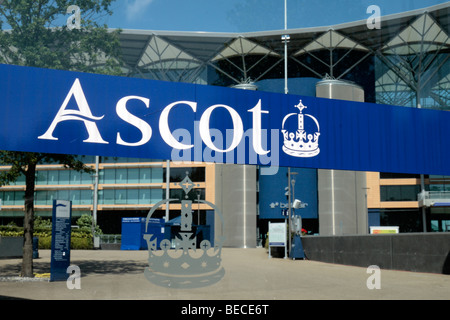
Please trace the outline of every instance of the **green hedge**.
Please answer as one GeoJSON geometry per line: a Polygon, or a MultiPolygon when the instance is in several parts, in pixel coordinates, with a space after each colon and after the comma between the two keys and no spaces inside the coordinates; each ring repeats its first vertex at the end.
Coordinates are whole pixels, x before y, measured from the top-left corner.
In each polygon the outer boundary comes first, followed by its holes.
{"type": "MultiPolygon", "coordinates": [[[[72,229],[71,234],[71,249],[93,249],[92,224],[92,217],[88,215],[84,214],[77,221],[78,229],[72,229]]],[[[51,249],[52,224],[50,219],[44,219],[38,215],[34,221],[34,229],[33,236],[39,238],[39,249],[51,249]]],[[[0,236],[7,237],[23,237],[23,227],[16,226],[15,224],[11,224],[7,225],[0,225],[0,236]]],[[[97,225],[95,228],[95,233],[101,235],[102,231],[97,225]]]]}
{"type": "MultiPolygon", "coordinates": [[[[71,237],[71,249],[92,249],[93,247],[93,240],[91,236],[87,237],[86,238],[83,234],[81,236],[77,233],[72,232],[71,237]]],[[[51,236],[37,236],[39,239],[39,249],[51,249],[51,236]]]]}
{"type": "MultiPolygon", "coordinates": [[[[93,240],[91,234],[89,233],[77,231],[72,231],[71,236],[71,249],[93,249],[93,240]]],[[[34,236],[39,238],[39,249],[51,249],[51,230],[45,229],[37,228],[33,234],[34,236]]],[[[0,236],[5,237],[23,237],[23,228],[19,227],[10,227],[0,226],[0,236]]]]}

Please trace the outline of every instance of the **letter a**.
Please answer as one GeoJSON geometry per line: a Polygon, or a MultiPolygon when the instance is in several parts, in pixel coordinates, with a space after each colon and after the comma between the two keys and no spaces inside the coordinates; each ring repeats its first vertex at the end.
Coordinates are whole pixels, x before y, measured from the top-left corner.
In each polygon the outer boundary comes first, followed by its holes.
{"type": "Polygon", "coordinates": [[[67,268],[66,273],[70,274],[66,282],[67,288],[71,290],[74,289],[81,289],[81,272],[79,267],[75,265],[72,265],[67,268]]]}
{"type": "Polygon", "coordinates": [[[368,14],[373,13],[366,21],[367,28],[372,30],[373,29],[380,29],[381,27],[381,11],[379,6],[375,5],[371,5],[367,8],[366,13],[368,14]]]}
{"type": "Polygon", "coordinates": [[[74,120],[83,121],[89,135],[88,139],[87,139],[82,142],[108,144],[108,142],[103,140],[94,121],[96,120],[100,120],[105,116],[97,117],[93,116],[81,86],[79,79],[77,78],[71,88],[62,105],[46,133],[38,137],[38,139],[58,140],[58,138],[53,137],[53,132],[59,122],[70,120],[74,120]],[[72,96],[74,96],[76,102],[79,110],[65,110],[72,96]]]}
{"type": "Polygon", "coordinates": [[[379,267],[375,265],[372,265],[367,268],[367,273],[374,273],[370,276],[369,276],[366,282],[367,287],[369,290],[376,289],[381,289],[381,272],[379,267]]]}

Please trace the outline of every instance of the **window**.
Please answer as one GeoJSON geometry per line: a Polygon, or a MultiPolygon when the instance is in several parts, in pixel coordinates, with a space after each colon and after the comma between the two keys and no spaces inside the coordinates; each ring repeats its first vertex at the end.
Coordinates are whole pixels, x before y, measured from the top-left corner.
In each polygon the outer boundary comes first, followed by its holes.
{"type": "Polygon", "coordinates": [[[59,172],[59,184],[66,185],[70,184],[70,171],[68,170],[63,170],[59,172]]]}
{"type": "Polygon", "coordinates": [[[410,174],[392,173],[380,173],[380,178],[383,179],[398,179],[413,178],[420,179],[420,175],[414,174],[410,174]]]}
{"type": "Polygon", "coordinates": [[[80,204],[87,205],[93,203],[93,194],[92,190],[81,190],[80,193],[80,204]]]}
{"type": "Polygon", "coordinates": [[[58,191],[47,191],[47,203],[48,205],[52,205],[53,204],[53,200],[58,200],[58,191]]]}
{"type": "Polygon", "coordinates": [[[115,173],[116,173],[115,169],[107,169],[103,170],[103,183],[106,184],[115,184],[115,173]]]}
{"type": "Polygon", "coordinates": [[[380,186],[380,201],[417,201],[417,194],[421,192],[421,185],[399,185],[395,186],[380,186]]]}
{"type": "Polygon", "coordinates": [[[81,184],[81,173],[76,171],[71,171],[71,184],[81,184]]]}
{"type": "Polygon", "coordinates": [[[162,183],[162,168],[120,168],[118,169],[107,169],[100,171],[101,178],[100,183],[107,184],[125,184],[162,183]]]}
{"type": "Polygon", "coordinates": [[[69,196],[70,198],[69,190],[58,190],[58,199],[65,200],[70,200],[70,199],[69,196]]]}
{"type": "Polygon", "coordinates": [[[40,185],[44,185],[47,184],[47,178],[48,172],[46,171],[40,171],[36,173],[36,184],[40,185]]]}
{"type": "Polygon", "coordinates": [[[90,173],[85,172],[81,172],[81,184],[93,184],[94,178],[93,180],[93,175],[90,173]]]}
{"type": "Polygon", "coordinates": [[[72,201],[72,205],[76,205],[80,204],[80,200],[81,190],[70,190],[69,193],[69,200],[72,201]]]}
{"type": "Polygon", "coordinates": [[[55,185],[59,183],[59,171],[57,170],[50,170],[52,171],[48,171],[47,180],[47,184],[51,185],[55,185]]]}
{"type": "Polygon", "coordinates": [[[16,180],[15,182],[10,185],[24,185],[26,184],[25,177],[23,174],[20,174],[20,175],[16,180]]]}
{"type": "MultiPolygon", "coordinates": [[[[205,200],[205,189],[203,188],[192,189],[188,194],[188,200],[194,201],[198,199],[198,195],[200,195],[200,200],[205,200]]],[[[185,194],[183,190],[184,189],[170,189],[170,198],[172,199],[176,199],[185,200],[185,194]]]]}
{"type": "Polygon", "coordinates": [[[139,177],[140,169],[136,168],[131,168],[133,169],[128,169],[127,175],[128,173],[128,183],[130,183],[135,184],[140,182],[139,179],[139,177]]]}
{"type": "Polygon", "coordinates": [[[163,174],[165,177],[164,172],[165,172],[163,168],[151,168],[151,172],[152,182],[157,183],[162,183],[163,181],[163,174]]]}
{"type": "Polygon", "coordinates": [[[106,204],[153,204],[157,202],[162,200],[163,189],[105,189],[99,191],[99,203],[106,204]]]}
{"type": "Polygon", "coordinates": [[[114,204],[115,194],[114,195],[114,190],[110,190],[106,189],[107,190],[103,190],[99,191],[99,199],[101,199],[102,203],[105,204],[114,204]]]}
{"type": "Polygon", "coordinates": [[[430,191],[443,192],[443,191],[447,192],[450,191],[450,184],[431,184],[430,186],[429,184],[430,191]]]}
{"type": "Polygon", "coordinates": [[[37,191],[35,194],[35,199],[34,201],[35,205],[46,205],[47,203],[47,191],[37,191]]]}
{"type": "Polygon", "coordinates": [[[138,203],[141,204],[147,204],[151,203],[151,190],[149,189],[142,189],[138,190],[138,198],[139,196],[138,203]]]}
{"type": "Polygon", "coordinates": [[[24,203],[24,191],[8,191],[6,192],[0,192],[0,196],[2,197],[2,204],[5,205],[23,205],[24,203]]]}
{"type": "Polygon", "coordinates": [[[115,192],[115,204],[126,204],[127,202],[127,190],[123,189],[116,189],[115,192]]]}
{"type": "Polygon", "coordinates": [[[163,190],[161,189],[150,189],[151,193],[150,191],[151,198],[150,199],[150,203],[154,204],[155,203],[162,200],[163,198],[163,190]]]}
{"type": "MultiPolygon", "coordinates": [[[[180,182],[186,177],[186,173],[187,173],[190,179],[194,182],[204,182],[205,180],[205,167],[187,167],[183,168],[170,168],[170,182],[180,182]]],[[[166,182],[166,169],[164,169],[163,172],[163,182],[166,182]]]]}
{"type": "Polygon", "coordinates": [[[140,168],[139,171],[139,179],[140,183],[147,183],[151,182],[151,168],[140,168]]]}
{"type": "Polygon", "coordinates": [[[139,203],[139,190],[137,189],[128,189],[127,192],[127,203],[130,204],[135,204],[139,203]]]}
{"type": "Polygon", "coordinates": [[[127,171],[129,169],[116,169],[116,179],[115,183],[118,184],[122,184],[127,183],[128,176],[127,171]]]}

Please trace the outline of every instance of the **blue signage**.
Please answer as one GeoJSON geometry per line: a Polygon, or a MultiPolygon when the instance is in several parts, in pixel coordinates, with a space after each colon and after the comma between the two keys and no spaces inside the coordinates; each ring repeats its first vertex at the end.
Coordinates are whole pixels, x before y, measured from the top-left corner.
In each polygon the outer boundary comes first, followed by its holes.
{"type": "Polygon", "coordinates": [[[450,112],[356,102],[200,85],[159,81],[5,65],[0,65],[0,89],[2,117],[0,117],[0,150],[146,158],[293,167],[450,175],[450,140],[446,136],[450,122],[450,112]]]}
{"type": "MultiPolygon", "coordinates": [[[[285,193],[285,188],[288,184],[287,173],[288,168],[279,168],[277,173],[272,173],[272,175],[263,175],[259,177],[259,219],[281,219],[288,218],[288,211],[289,203],[285,193]]],[[[318,208],[317,181],[317,170],[311,169],[298,168],[292,169],[292,173],[296,173],[291,177],[296,181],[295,185],[291,185],[291,190],[292,202],[296,199],[301,200],[306,206],[296,209],[292,207],[292,215],[301,215],[303,219],[317,219],[318,208]]]]}
{"type": "Polygon", "coordinates": [[[70,254],[71,232],[71,201],[63,200],[53,200],[52,225],[51,259],[51,264],[50,281],[66,281],[68,278],[67,269],[70,265],[70,254]]]}

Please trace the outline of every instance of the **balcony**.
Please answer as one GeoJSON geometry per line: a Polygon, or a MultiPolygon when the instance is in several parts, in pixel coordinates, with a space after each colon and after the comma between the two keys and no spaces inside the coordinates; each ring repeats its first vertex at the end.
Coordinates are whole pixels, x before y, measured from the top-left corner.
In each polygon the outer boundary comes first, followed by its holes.
{"type": "Polygon", "coordinates": [[[419,207],[440,207],[438,206],[445,207],[450,207],[450,191],[425,191],[418,194],[419,207]]]}

